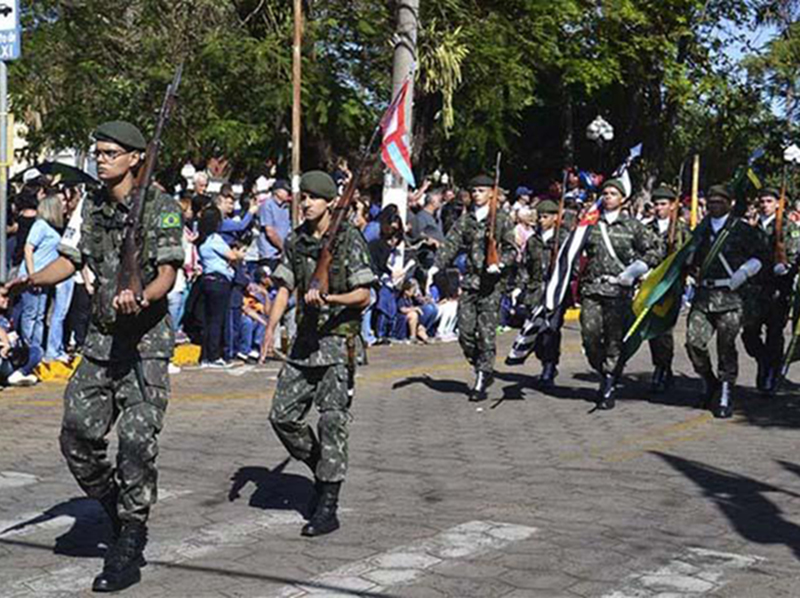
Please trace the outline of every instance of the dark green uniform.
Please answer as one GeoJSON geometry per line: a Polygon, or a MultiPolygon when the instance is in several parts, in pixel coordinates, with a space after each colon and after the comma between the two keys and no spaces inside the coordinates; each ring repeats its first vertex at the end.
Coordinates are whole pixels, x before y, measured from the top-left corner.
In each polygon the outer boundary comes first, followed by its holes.
{"type": "Polygon", "coordinates": [[[435,267],[442,271],[463,250],[467,256],[467,270],[462,282],[462,289],[458,305],[458,319],[459,343],[468,361],[478,372],[491,373],[494,369],[496,354],[496,330],[499,323],[501,299],[505,278],[517,256],[514,227],[510,217],[502,210],[497,211],[495,237],[502,268],[501,274],[487,274],[485,265],[488,217],[479,222],[473,209],[464,213],[450,230],[436,256],[435,267]]]}
{"type": "Polygon", "coordinates": [[[762,264],[766,262],[764,237],[759,230],[730,214],[726,226],[731,228],[718,257],[706,265],[707,258],[719,234],[723,234],[724,228],[715,233],[709,223],[700,223],[706,230],[701,233],[703,237],[691,263],[698,270],[696,291],[688,318],[686,345],[688,355],[696,372],[707,380],[715,378],[708,348],[712,335],[717,334],[718,378],[721,382],[734,384],[738,375],[738,359],[736,340],[741,328],[743,304],[743,296],[753,289],[748,283],[734,292],[726,284],[738,269],[751,259],[758,259],[762,264]]]}
{"type": "MultiPolygon", "coordinates": [[[[528,239],[523,256],[523,262],[520,271],[520,285],[523,292],[521,300],[530,311],[536,308],[543,300],[545,289],[545,284],[550,273],[551,262],[554,248],[556,244],[555,227],[548,236],[538,229],[528,239]]],[[[560,357],[561,333],[561,321],[554,323],[552,327],[537,336],[535,350],[537,358],[542,362],[558,364],[560,357]]],[[[559,240],[558,247],[561,247],[570,234],[562,227],[559,232],[559,240]]],[[[558,315],[563,318],[563,313],[558,315]]]]}
{"type": "MultiPolygon", "coordinates": [[[[117,479],[120,489],[118,509],[121,520],[145,521],[157,497],[157,471],[155,462],[158,451],[157,437],[161,430],[169,396],[168,364],[174,350],[174,337],[169,319],[166,297],[152,304],[136,316],[118,315],[111,302],[117,293],[117,277],[128,205],[112,200],[104,189],[88,197],[72,217],[58,250],[78,268],[88,265],[96,277],[89,328],[80,365],[66,388],[62,429],[60,439],[62,451],[74,476],[89,496],[100,498],[111,492],[117,479]],[[119,442],[116,471],[107,458],[107,435],[116,421],[119,442]]],[[[148,196],[142,221],[144,236],[142,251],[142,271],[145,286],[156,278],[159,266],[167,264],[182,267],[184,253],[182,247],[183,224],[179,205],[168,195],[154,191],[148,196]]]]}
{"type": "MultiPolygon", "coordinates": [[[[673,331],[671,330],[662,335],[654,338],[649,341],[652,363],[655,368],[660,368],[667,372],[671,372],[674,355],[674,338],[673,331]]],[[[654,219],[646,226],[652,233],[659,237],[663,252],[662,259],[668,258],[669,244],[669,226],[662,228],[658,219],[654,219]]],[[[677,251],[690,236],[689,227],[679,219],[676,223],[673,251],[677,251]]],[[[665,219],[668,225],[669,219],[665,219]]]]}
{"type": "MultiPolygon", "coordinates": [[[[362,310],[326,305],[321,308],[311,308],[301,302],[298,311],[298,328],[285,365],[280,372],[270,414],[270,421],[279,438],[292,456],[307,463],[314,470],[316,479],[322,482],[340,482],[344,479],[348,463],[348,425],[352,386],[355,374],[356,338],[360,331],[362,310]],[[304,419],[313,403],[319,413],[318,436],[304,419]]],[[[371,287],[377,280],[372,268],[367,244],[361,232],[350,224],[344,224],[335,247],[333,263],[330,270],[330,294],[342,294],[364,287],[371,287]]],[[[292,292],[296,289],[303,295],[307,292],[319,255],[321,244],[306,225],[301,225],[286,239],[281,262],[271,277],[292,292]]]]}
{"type": "Polygon", "coordinates": [[[580,283],[581,299],[581,313],[580,317],[583,346],[591,367],[602,375],[617,375],[623,364],[619,363],[623,339],[631,320],[634,287],[622,287],[614,279],[636,260],[641,261],[651,268],[660,263],[661,249],[658,238],[639,221],[621,212],[614,222],[608,222],[606,214],[601,215],[599,222],[592,227],[585,245],[585,253],[588,261],[580,283]],[[603,227],[607,232],[607,236],[616,257],[610,252],[603,234],[603,227]]]}
{"type": "Polygon", "coordinates": [[[767,368],[780,369],[784,348],[784,330],[789,316],[793,282],[800,253],[800,227],[786,219],[783,229],[785,246],[789,270],[783,277],[774,273],[775,221],[774,217],[767,221],[759,220],[758,227],[763,234],[767,243],[764,266],[759,274],[753,281],[745,296],[742,337],[747,353],[759,363],[759,373],[766,374],[767,368]]]}

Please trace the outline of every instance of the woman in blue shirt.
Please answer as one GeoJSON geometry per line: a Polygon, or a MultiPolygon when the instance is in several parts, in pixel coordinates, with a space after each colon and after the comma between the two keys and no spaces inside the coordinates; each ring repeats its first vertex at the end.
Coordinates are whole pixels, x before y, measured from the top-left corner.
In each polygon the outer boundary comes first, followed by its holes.
{"type": "MultiPolygon", "coordinates": [[[[59,193],[51,193],[40,201],[37,211],[37,218],[29,232],[24,248],[24,259],[20,269],[20,276],[25,276],[41,270],[59,257],[57,249],[62,235],[57,231],[63,227],[63,202],[59,193]]],[[[41,349],[43,343],[44,321],[47,303],[47,293],[39,289],[32,289],[22,293],[21,300],[20,332],[24,341],[28,346],[41,349]]]]}
{"type": "Polygon", "coordinates": [[[201,289],[204,300],[204,311],[205,317],[203,333],[203,343],[201,357],[201,366],[212,367],[223,367],[227,365],[222,356],[222,344],[224,332],[225,317],[228,311],[234,275],[233,264],[244,259],[244,251],[232,249],[217,232],[222,219],[220,211],[213,206],[205,209],[200,218],[197,243],[203,273],[201,281],[201,289]]]}

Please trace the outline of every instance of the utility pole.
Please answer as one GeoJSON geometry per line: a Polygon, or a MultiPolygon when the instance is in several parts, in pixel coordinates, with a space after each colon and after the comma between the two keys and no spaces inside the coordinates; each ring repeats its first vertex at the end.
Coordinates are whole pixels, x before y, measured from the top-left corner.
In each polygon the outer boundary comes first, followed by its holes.
{"type": "Polygon", "coordinates": [[[301,156],[301,129],[302,71],[302,46],[304,25],[302,0],[294,0],[294,34],[293,57],[293,95],[292,128],[292,199],[291,214],[293,227],[299,226],[300,196],[301,156]]]}
{"type": "MultiPolygon", "coordinates": [[[[416,62],[416,55],[419,21],[419,10],[420,0],[399,0],[398,5],[397,29],[394,38],[393,80],[392,97],[396,97],[416,62]]],[[[384,179],[383,205],[397,204],[403,222],[407,223],[407,200],[408,184],[387,168],[384,179]]],[[[413,111],[414,83],[412,79],[407,98],[409,105],[406,112],[407,116],[407,127],[409,132],[413,132],[413,111]]]]}

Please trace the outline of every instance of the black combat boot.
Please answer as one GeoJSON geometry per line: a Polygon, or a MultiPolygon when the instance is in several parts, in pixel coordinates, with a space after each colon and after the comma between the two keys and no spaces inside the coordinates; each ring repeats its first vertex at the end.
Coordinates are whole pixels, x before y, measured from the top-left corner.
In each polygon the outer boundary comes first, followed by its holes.
{"type": "Polygon", "coordinates": [[[663,393],[666,389],[665,381],[666,375],[666,370],[661,367],[656,367],[653,373],[651,381],[651,392],[658,394],[663,393]]]}
{"type": "Polygon", "coordinates": [[[338,498],[341,482],[320,482],[321,489],[318,504],[309,522],[303,527],[301,532],[303,536],[314,537],[330,533],[341,527],[337,516],[338,498]]]}
{"type": "Polygon", "coordinates": [[[699,408],[706,410],[710,409],[717,393],[720,389],[720,381],[712,374],[703,377],[703,391],[699,403],[699,408]]]}
{"type": "Polygon", "coordinates": [[[721,387],[719,403],[714,410],[714,417],[717,418],[724,419],[731,418],[733,413],[733,409],[732,405],[733,401],[732,390],[732,384],[729,382],[722,382],[721,387]]]}
{"type": "Polygon", "coordinates": [[[119,517],[118,510],[119,487],[114,482],[112,489],[108,491],[105,495],[98,499],[103,509],[108,516],[112,531],[112,542],[116,542],[120,534],[122,523],[119,517]]]}
{"type": "Polygon", "coordinates": [[[674,375],[671,368],[666,368],[665,371],[663,381],[665,391],[670,389],[674,387],[674,375]]]}
{"type": "Polygon", "coordinates": [[[475,382],[470,392],[469,401],[474,402],[478,402],[486,400],[488,397],[487,391],[493,382],[493,377],[491,373],[479,371],[476,374],[475,382]]]}
{"type": "Polygon", "coordinates": [[[147,541],[147,526],[141,522],[124,522],[119,537],[115,543],[110,547],[105,556],[103,570],[94,580],[92,588],[93,592],[117,592],[137,583],[141,580],[141,567],[145,564],[143,552],[147,541]]]}
{"type": "Polygon", "coordinates": [[[539,386],[542,388],[550,388],[554,386],[555,381],[558,371],[556,364],[553,362],[544,362],[542,372],[539,378],[539,386]]]}
{"type": "Polygon", "coordinates": [[[605,373],[602,379],[598,393],[597,409],[602,410],[611,410],[615,408],[616,377],[613,374],[605,373]]]}

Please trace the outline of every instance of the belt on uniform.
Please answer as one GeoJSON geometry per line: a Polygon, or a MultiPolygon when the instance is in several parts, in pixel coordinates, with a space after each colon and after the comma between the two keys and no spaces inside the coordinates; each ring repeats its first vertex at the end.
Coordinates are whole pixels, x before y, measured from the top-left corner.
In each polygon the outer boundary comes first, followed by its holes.
{"type": "Polygon", "coordinates": [[[713,279],[711,280],[707,279],[701,281],[699,286],[702,288],[713,289],[726,288],[730,289],[731,281],[730,277],[725,279],[713,279]]]}

